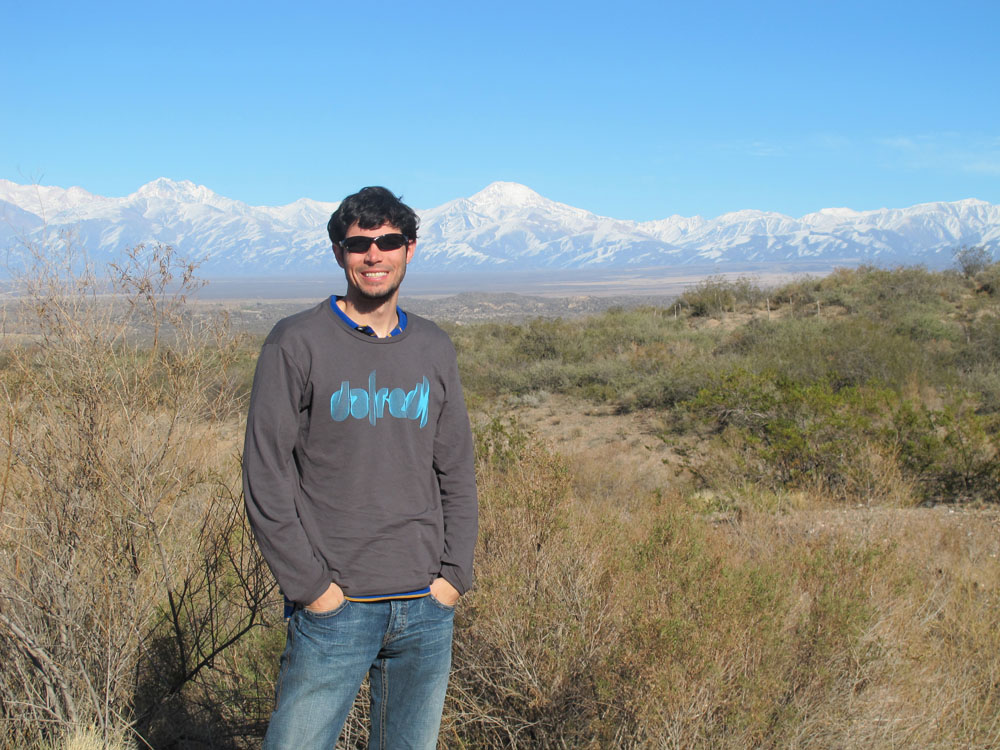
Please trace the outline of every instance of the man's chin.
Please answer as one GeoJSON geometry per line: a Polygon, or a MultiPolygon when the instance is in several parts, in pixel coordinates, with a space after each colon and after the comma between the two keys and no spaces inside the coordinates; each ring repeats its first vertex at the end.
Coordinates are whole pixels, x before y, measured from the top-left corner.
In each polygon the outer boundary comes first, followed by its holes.
{"type": "Polygon", "coordinates": [[[389,301],[398,289],[398,287],[386,291],[370,292],[362,289],[358,289],[359,296],[366,301],[374,303],[380,303],[389,301]]]}
{"type": "Polygon", "coordinates": [[[398,282],[390,288],[374,290],[367,290],[362,287],[355,287],[357,293],[359,297],[367,302],[375,304],[387,302],[396,294],[399,288],[398,282]]]}

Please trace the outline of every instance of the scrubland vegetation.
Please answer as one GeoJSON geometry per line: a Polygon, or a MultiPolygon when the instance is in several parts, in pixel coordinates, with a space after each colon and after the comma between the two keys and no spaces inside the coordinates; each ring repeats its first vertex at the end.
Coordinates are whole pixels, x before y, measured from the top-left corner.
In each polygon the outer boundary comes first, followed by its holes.
{"type": "MultiPolygon", "coordinates": [[[[991,748],[1000,743],[1000,266],[984,261],[953,272],[859,268],[763,291],[751,280],[707,279],[667,309],[616,310],[587,319],[451,326],[476,431],[481,520],[477,588],[463,600],[456,621],[454,673],[443,724],[442,748],[991,748]],[[546,436],[553,424],[566,431],[566,440],[546,436]],[[595,426],[619,424],[606,440],[595,426]]],[[[197,282],[167,249],[138,249],[111,270],[113,296],[90,274],[39,257],[22,272],[20,297],[6,307],[0,390],[0,747],[256,748],[265,725],[284,634],[279,597],[244,525],[238,486],[243,414],[259,338],[235,336],[222,320],[195,316],[182,296],[197,282]]],[[[340,744],[363,748],[363,699],[340,744]]]]}

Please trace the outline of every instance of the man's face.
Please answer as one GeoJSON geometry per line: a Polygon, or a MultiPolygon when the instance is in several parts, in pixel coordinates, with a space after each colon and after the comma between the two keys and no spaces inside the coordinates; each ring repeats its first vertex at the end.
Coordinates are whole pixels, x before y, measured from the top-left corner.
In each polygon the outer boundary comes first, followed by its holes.
{"type": "MultiPolygon", "coordinates": [[[[408,244],[393,250],[380,250],[373,241],[364,252],[348,252],[338,244],[334,246],[335,255],[340,266],[344,269],[348,287],[348,297],[356,296],[372,301],[389,301],[397,291],[405,275],[406,267],[412,258],[415,249],[416,241],[411,239],[408,244]]],[[[362,229],[355,223],[347,231],[345,239],[353,237],[378,237],[384,235],[401,233],[398,228],[388,223],[374,229],[362,229]]]]}

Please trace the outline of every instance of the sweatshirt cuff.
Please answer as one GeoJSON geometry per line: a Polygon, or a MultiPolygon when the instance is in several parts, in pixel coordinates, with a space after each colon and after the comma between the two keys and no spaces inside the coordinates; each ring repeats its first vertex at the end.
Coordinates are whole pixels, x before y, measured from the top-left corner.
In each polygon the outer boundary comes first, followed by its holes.
{"type": "Polygon", "coordinates": [[[319,580],[312,587],[304,588],[297,592],[295,596],[289,595],[288,592],[284,592],[287,597],[298,604],[306,606],[320,598],[328,589],[332,579],[328,574],[323,580],[319,580]]]}
{"type": "Polygon", "coordinates": [[[445,563],[444,562],[438,575],[446,580],[462,595],[472,588],[473,581],[471,576],[463,575],[462,571],[456,566],[445,563]]]}

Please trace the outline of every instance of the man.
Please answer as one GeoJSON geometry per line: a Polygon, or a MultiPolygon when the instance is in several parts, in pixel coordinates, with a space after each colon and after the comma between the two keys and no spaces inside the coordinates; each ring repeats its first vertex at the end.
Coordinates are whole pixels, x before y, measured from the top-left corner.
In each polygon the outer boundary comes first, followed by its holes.
{"type": "Polygon", "coordinates": [[[345,199],[331,217],[328,228],[336,260],[346,273],[347,293],[277,323],[262,347],[251,394],[244,454],[244,487],[247,511],[256,539],[292,610],[278,678],[276,704],[263,746],[275,750],[332,749],[367,672],[371,684],[371,748],[435,748],[450,667],[454,605],[472,584],[472,557],[478,528],[472,440],[453,347],[446,334],[431,322],[397,308],[399,287],[415,251],[418,217],[386,188],[368,187],[345,199]]]}

